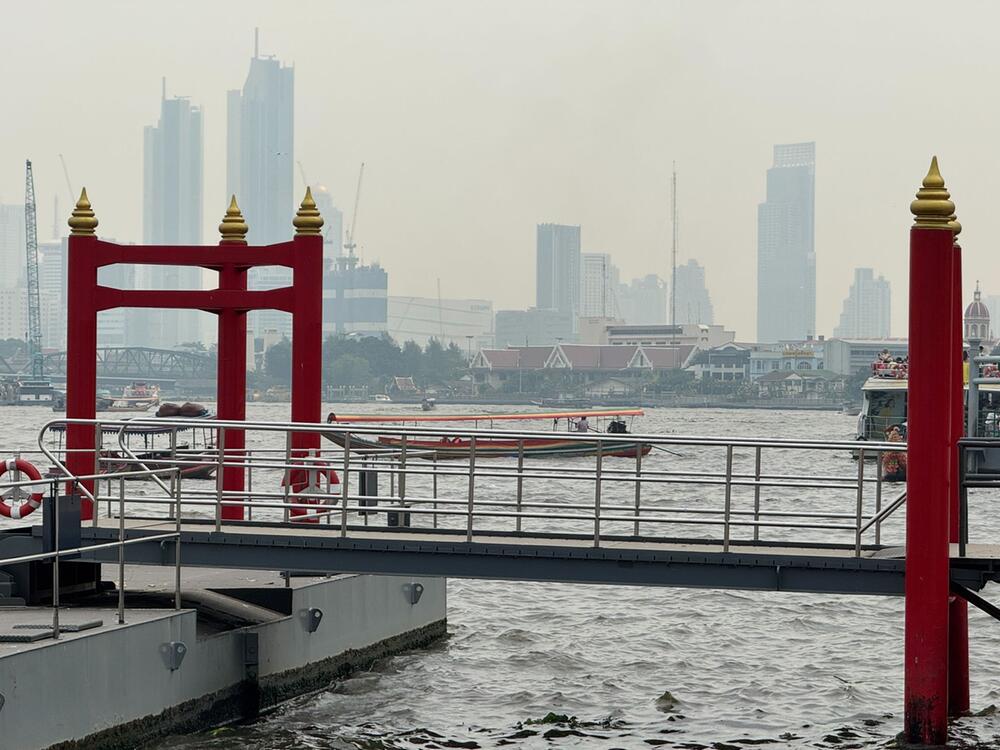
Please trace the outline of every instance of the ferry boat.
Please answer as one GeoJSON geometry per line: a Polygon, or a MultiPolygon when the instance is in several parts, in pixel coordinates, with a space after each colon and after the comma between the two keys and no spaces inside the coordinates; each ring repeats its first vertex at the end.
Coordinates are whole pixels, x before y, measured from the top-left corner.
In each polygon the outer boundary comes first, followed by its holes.
{"type": "Polygon", "coordinates": [[[113,412],[144,412],[155,406],[159,405],[160,401],[159,386],[137,381],[125,387],[121,396],[111,399],[109,404],[104,405],[98,404],[99,410],[113,412]]]}
{"type": "MultiPolygon", "coordinates": [[[[567,440],[565,433],[579,433],[582,429],[590,433],[626,434],[630,431],[623,418],[641,416],[645,413],[640,408],[620,410],[501,414],[413,416],[391,415],[329,415],[326,421],[339,427],[323,434],[328,439],[343,448],[350,424],[375,424],[418,425],[473,422],[476,428],[482,423],[488,428],[493,428],[495,422],[520,421],[540,421],[552,424],[553,437],[524,439],[522,448],[519,439],[499,437],[476,438],[476,458],[516,457],[523,450],[524,457],[576,457],[597,455],[599,448],[603,456],[635,457],[638,452],[647,455],[653,446],[637,442],[619,442],[599,444],[597,440],[567,440]],[[590,419],[594,419],[598,427],[589,426],[590,419]]],[[[414,456],[427,459],[467,459],[471,452],[471,439],[460,436],[415,436],[407,437],[406,447],[414,456]]],[[[391,452],[402,449],[402,439],[396,435],[363,435],[350,432],[350,451],[363,455],[391,452]]]]}
{"type": "MultiPolygon", "coordinates": [[[[186,462],[179,470],[183,479],[212,479],[216,476],[218,455],[214,442],[215,428],[208,424],[204,427],[160,425],[151,424],[143,417],[145,423],[126,427],[123,433],[126,445],[136,458],[132,459],[128,454],[113,448],[100,451],[101,463],[99,473],[113,473],[148,469],[152,470],[174,468],[177,460],[186,462]],[[185,440],[170,446],[170,437],[175,432],[185,440]]],[[[54,436],[56,450],[61,451],[64,444],[65,424],[53,424],[50,429],[54,436]]],[[[103,426],[102,430],[109,438],[106,443],[115,439],[121,427],[113,422],[103,426]]],[[[207,411],[198,418],[210,421],[215,417],[207,411]]]]}

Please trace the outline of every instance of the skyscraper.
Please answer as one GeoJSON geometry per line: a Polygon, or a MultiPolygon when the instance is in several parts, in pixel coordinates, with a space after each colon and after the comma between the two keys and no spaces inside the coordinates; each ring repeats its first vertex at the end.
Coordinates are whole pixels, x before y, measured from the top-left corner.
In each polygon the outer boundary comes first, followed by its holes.
{"type": "Polygon", "coordinates": [[[767,198],[758,208],[757,338],[762,342],[775,342],[783,340],[801,340],[815,333],[815,278],[814,221],[815,142],[774,146],[774,165],[767,172],[767,198]]]}
{"type": "Polygon", "coordinates": [[[880,275],[876,280],[872,268],[856,268],[854,272],[854,281],[844,302],[839,324],[834,330],[834,336],[841,338],[886,338],[890,336],[891,322],[891,295],[889,282],[880,275]]]}
{"type": "Polygon", "coordinates": [[[542,309],[552,309],[571,315],[574,319],[580,312],[581,249],[580,226],[569,226],[553,224],[538,224],[537,229],[536,260],[536,307],[542,309]]]}
{"type": "MultiPolygon", "coordinates": [[[[167,98],[164,84],[159,120],[155,126],[147,126],[144,132],[143,240],[145,244],[168,245],[194,245],[202,243],[203,201],[203,112],[184,97],[167,98]]],[[[178,344],[202,340],[199,312],[192,310],[150,310],[139,313],[134,323],[145,329],[146,345],[167,348],[178,344]]],[[[203,288],[201,268],[166,266],[153,266],[143,270],[146,275],[144,286],[155,289],[199,289],[203,288]]]]}
{"type": "MultiPolygon", "coordinates": [[[[292,236],[291,220],[294,213],[293,178],[293,150],[294,68],[284,66],[275,57],[260,57],[256,43],[248,75],[242,90],[230,90],[227,95],[227,193],[236,195],[249,228],[248,243],[258,245],[288,241],[292,236]]],[[[291,269],[276,266],[252,269],[249,282],[252,289],[267,289],[288,285],[291,280],[291,269]]],[[[250,316],[259,336],[264,329],[277,329],[281,335],[290,335],[291,322],[289,315],[276,311],[261,311],[250,316]]]]}
{"type": "Polygon", "coordinates": [[[619,284],[619,269],[611,262],[610,255],[603,253],[583,253],[582,257],[580,317],[609,318],[618,318],[620,314],[617,298],[617,291],[619,284]]]}
{"type": "Polygon", "coordinates": [[[620,315],[628,324],[637,325],[661,325],[667,322],[667,284],[655,274],[650,274],[642,278],[634,279],[628,284],[619,284],[618,295],[620,315]]]}
{"type": "Polygon", "coordinates": [[[691,258],[685,264],[677,266],[676,271],[675,309],[676,313],[676,324],[682,324],[697,323],[710,325],[714,323],[714,311],[710,296],[706,286],[704,267],[691,258]]]}
{"type": "Polygon", "coordinates": [[[324,220],[322,231],[324,239],[324,267],[329,268],[333,266],[337,257],[343,253],[343,213],[334,204],[328,189],[324,185],[319,185],[312,191],[318,209],[324,220]]]}
{"type": "Polygon", "coordinates": [[[0,265],[5,271],[0,277],[0,289],[11,289],[25,284],[26,249],[25,230],[25,216],[24,205],[18,204],[0,204],[0,265]]]}

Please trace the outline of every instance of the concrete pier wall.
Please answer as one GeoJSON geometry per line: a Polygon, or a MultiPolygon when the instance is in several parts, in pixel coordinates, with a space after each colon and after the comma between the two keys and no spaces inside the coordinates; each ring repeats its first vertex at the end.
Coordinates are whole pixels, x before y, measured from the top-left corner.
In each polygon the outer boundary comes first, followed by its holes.
{"type": "MultiPolygon", "coordinates": [[[[101,618],[103,627],[31,644],[0,644],[0,733],[3,748],[79,750],[131,748],[158,735],[195,730],[251,715],[280,701],[323,687],[337,677],[359,667],[368,668],[373,660],[430,642],[445,633],[446,580],[380,576],[347,575],[296,582],[290,591],[291,613],[267,622],[200,637],[195,610],[127,610],[126,624],[118,626],[114,609],[68,609],[62,615],[67,625],[101,618]],[[171,665],[171,651],[183,648],[183,659],[171,665]],[[412,604],[414,583],[423,587],[418,601],[412,604]],[[317,627],[310,632],[317,611],[323,613],[317,627]]],[[[30,622],[50,615],[50,609],[7,610],[4,620],[30,622]]]]}

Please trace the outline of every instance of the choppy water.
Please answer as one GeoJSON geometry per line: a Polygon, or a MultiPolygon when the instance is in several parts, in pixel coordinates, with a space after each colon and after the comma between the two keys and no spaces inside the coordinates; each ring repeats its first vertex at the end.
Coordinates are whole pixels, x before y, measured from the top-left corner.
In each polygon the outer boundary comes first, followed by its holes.
{"type": "MultiPolygon", "coordinates": [[[[514,747],[649,748],[734,748],[756,746],[855,748],[888,744],[901,728],[903,599],[892,598],[451,580],[448,585],[449,637],[433,647],[388,659],[318,694],[290,703],[256,723],[199,735],[173,738],[155,746],[180,750],[222,749],[514,747]],[[576,718],[556,723],[532,723],[552,713],[576,718]]],[[[652,410],[637,427],[649,432],[852,439],[855,419],[835,413],[698,410],[652,410]]],[[[973,711],[1000,704],[1000,624],[972,608],[970,612],[973,711]]],[[[1000,720],[990,715],[965,719],[954,729],[955,737],[1000,747],[1000,720]]],[[[1000,529],[988,497],[973,497],[972,541],[995,540],[1000,529]]],[[[842,455],[815,459],[812,468],[840,475],[856,469],[842,455]]],[[[284,419],[287,406],[256,405],[250,416],[284,419]]],[[[682,464],[703,459],[688,450],[681,458],[652,453],[649,460],[682,464]]],[[[51,416],[16,409],[24,427],[51,416]]],[[[886,540],[900,537],[901,518],[886,528],[886,540]]],[[[776,506],[805,500],[775,492],[776,506]]],[[[703,497],[696,488],[684,494],[687,506],[703,497]]],[[[16,438],[9,426],[0,430],[8,445],[16,438]]],[[[829,501],[839,511],[847,510],[842,497],[829,501]]],[[[570,492],[552,485],[551,494],[570,492]]],[[[997,598],[992,585],[984,595],[997,598]]],[[[812,499],[815,508],[828,500],[812,499]]]]}

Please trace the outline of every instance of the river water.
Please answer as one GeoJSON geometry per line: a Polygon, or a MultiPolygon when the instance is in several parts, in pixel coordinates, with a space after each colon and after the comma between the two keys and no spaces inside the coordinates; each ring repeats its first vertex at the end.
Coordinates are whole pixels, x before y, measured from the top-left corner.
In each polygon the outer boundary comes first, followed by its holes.
{"type": "MultiPolygon", "coordinates": [[[[154,746],[159,750],[338,748],[647,748],[652,747],[730,750],[755,746],[856,748],[888,745],[901,729],[903,610],[902,598],[504,582],[454,579],[448,582],[448,637],[432,647],[384,660],[320,693],[291,702],[258,721],[246,725],[166,740],[154,746]],[[552,714],[575,719],[533,724],[552,714]]],[[[855,418],[836,413],[818,412],[652,409],[633,428],[640,432],[732,436],[853,439],[855,418]]],[[[1000,747],[1000,721],[989,708],[1000,703],[1000,624],[973,608],[970,615],[973,710],[988,714],[964,719],[952,730],[957,741],[1000,747]]],[[[972,497],[971,541],[995,540],[1000,530],[988,496],[972,497]]],[[[845,455],[813,456],[808,467],[831,474],[849,474],[857,469],[845,455]]],[[[645,463],[679,464],[707,459],[685,450],[681,456],[653,453],[645,463]]],[[[286,405],[250,405],[250,418],[285,419],[286,405]]],[[[7,446],[23,435],[24,426],[49,418],[25,408],[18,436],[8,427],[7,446]]],[[[901,517],[886,525],[883,542],[902,538],[901,517]]],[[[828,501],[774,494],[776,503],[809,502],[818,508],[828,501]]],[[[544,490],[555,496],[568,491],[554,485],[544,490]]],[[[996,600],[997,590],[992,584],[983,594],[996,600]]],[[[688,506],[699,495],[685,489],[688,506]]]]}

